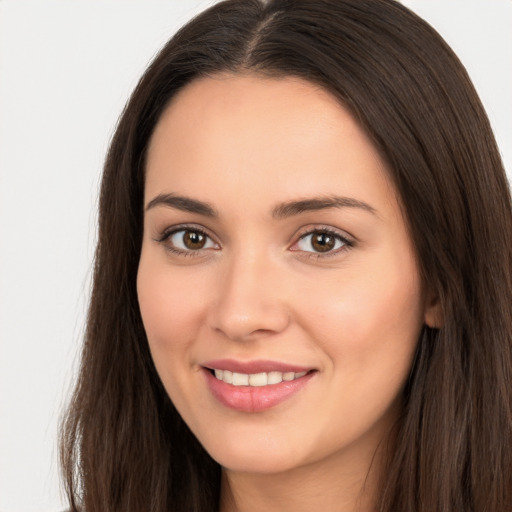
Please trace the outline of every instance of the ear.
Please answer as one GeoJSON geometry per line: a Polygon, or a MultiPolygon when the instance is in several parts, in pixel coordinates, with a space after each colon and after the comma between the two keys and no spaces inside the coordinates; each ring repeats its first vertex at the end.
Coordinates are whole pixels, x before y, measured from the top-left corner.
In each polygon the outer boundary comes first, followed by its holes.
{"type": "Polygon", "coordinates": [[[438,296],[434,292],[430,291],[427,293],[425,309],[424,322],[427,326],[434,329],[438,329],[442,327],[444,323],[443,313],[441,307],[440,301],[438,296]]]}

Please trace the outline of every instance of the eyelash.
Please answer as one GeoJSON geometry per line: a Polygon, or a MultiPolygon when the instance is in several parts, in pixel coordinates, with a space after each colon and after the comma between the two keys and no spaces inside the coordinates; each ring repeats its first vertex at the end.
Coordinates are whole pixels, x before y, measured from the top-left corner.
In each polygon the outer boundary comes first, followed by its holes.
{"type": "MultiPolygon", "coordinates": [[[[341,242],[342,246],[334,250],[325,251],[325,253],[313,251],[302,251],[299,249],[289,249],[295,252],[303,252],[305,257],[317,259],[331,257],[350,249],[354,246],[354,242],[350,240],[339,232],[329,227],[323,226],[315,226],[300,234],[295,242],[293,243],[292,247],[296,245],[307,237],[316,234],[327,234],[333,237],[337,242],[341,242]]],[[[184,250],[176,247],[170,244],[166,243],[172,236],[180,232],[189,232],[196,233],[205,237],[218,246],[219,244],[204,230],[195,226],[185,225],[179,225],[166,230],[155,240],[158,242],[164,244],[169,252],[186,257],[196,257],[201,256],[202,251],[212,249],[206,248],[184,250]]]]}
{"type": "MultiPolygon", "coordinates": [[[[339,253],[344,252],[351,249],[355,244],[354,242],[343,235],[338,231],[332,228],[325,226],[315,226],[300,234],[296,242],[292,246],[292,247],[296,245],[307,237],[316,234],[326,234],[332,236],[336,241],[341,242],[342,246],[336,249],[327,251],[325,253],[313,251],[302,251],[307,258],[320,259],[332,257],[339,255],[339,253]]],[[[297,252],[301,249],[289,249],[297,252]]]]}
{"type": "Polygon", "coordinates": [[[166,242],[174,235],[181,232],[186,233],[186,232],[195,233],[203,236],[218,245],[206,231],[195,226],[185,225],[181,225],[179,226],[175,226],[164,231],[156,240],[158,242],[164,244],[168,251],[177,255],[187,257],[195,257],[200,256],[203,250],[208,250],[209,248],[205,249],[201,248],[196,250],[191,249],[185,250],[176,247],[166,242]]]}

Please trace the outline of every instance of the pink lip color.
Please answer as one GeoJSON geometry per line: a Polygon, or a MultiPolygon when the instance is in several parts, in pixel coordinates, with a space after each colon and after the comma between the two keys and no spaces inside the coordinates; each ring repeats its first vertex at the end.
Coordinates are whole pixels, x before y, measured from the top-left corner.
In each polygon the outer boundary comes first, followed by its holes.
{"type": "Polygon", "coordinates": [[[258,360],[245,362],[228,359],[221,359],[219,360],[214,360],[201,363],[201,366],[212,369],[227,370],[238,373],[251,374],[275,371],[284,372],[293,372],[298,373],[311,370],[311,367],[305,367],[267,360],[258,360]]]}
{"type": "MultiPolygon", "coordinates": [[[[309,372],[304,376],[292,381],[284,381],[280,383],[261,387],[243,386],[234,386],[217,379],[206,367],[203,370],[209,390],[216,399],[225,406],[232,409],[243,412],[261,412],[277,405],[291,397],[304,388],[316,372],[309,372]]],[[[237,370],[241,373],[257,373],[270,370],[261,370],[261,362],[255,362],[254,365],[250,364],[252,368],[255,366],[260,370],[243,371],[237,370]]],[[[227,369],[232,371],[233,365],[221,367],[211,365],[215,368],[220,369],[227,369]]],[[[283,371],[276,368],[275,364],[271,367],[275,371],[283,371]]],[[[306,371],[306,369],[301,369],[296,372],[302,371],[306,371]]],[[[286,368],[291,368],[285,364],[286,368]]],[[[286,371],[296,371],[287,369],[286,371]]],[[[246,367],[245,362],[242,366],[246,367]]]]}

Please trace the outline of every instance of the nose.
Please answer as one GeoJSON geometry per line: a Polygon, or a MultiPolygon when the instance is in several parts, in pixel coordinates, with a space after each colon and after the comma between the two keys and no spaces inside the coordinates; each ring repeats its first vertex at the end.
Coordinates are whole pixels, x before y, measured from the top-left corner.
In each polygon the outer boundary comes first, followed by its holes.
{"type": "Polygon", "coordinates": [[[269,259],[262,256],[253,255],[233,258],[225,265],[223,272],[219,272],[217,291],[209,315],[210,327],[227,338],[237,341],[244,341],[272,335],[284,331],[289,324],[290,316],[286,298],[286,287],[278,269],[269,259]]]}

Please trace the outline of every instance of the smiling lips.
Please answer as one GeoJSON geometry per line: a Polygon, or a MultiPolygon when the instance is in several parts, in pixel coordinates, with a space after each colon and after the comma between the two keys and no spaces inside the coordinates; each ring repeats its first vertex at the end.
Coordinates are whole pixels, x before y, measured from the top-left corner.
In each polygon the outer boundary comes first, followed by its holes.
{"type": "Polygon", "coordinates": [[[215,398],[224,405],[234,410],[246,412],[260,412],[275,406],[289,398],[305,386],[316,372],[310,369],[294,367],[280,363],[259,361],[260,362],[243,363],[235,361],[222,360],[205,363],[203,368],[208,387],[215,398]]]}
{"type": "Polygon", "coordinates": [[[259,387],[278,384],[284,381],[292,381],[307,374],[307,371],[303,371],[298,373],[292,372],[282,372],[276,371],[247,374],[223,370],[215,369],[214,372],[216,378],[234,386],[246,386],[259,387]]]}

